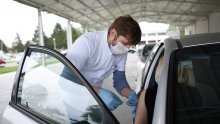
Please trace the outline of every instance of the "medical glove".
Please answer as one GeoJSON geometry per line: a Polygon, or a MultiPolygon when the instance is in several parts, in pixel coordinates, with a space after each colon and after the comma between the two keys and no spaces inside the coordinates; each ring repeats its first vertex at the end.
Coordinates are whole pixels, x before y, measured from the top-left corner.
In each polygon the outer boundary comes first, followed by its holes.
{"type": "Polygon", "coordinates": [[[106,89],[102,88],[101,87],[98,94],[101,98],[111,111],[115,110],[117,107],[123,103],[122,101],[117,95],[110,91],[106,89]]]}
{"type": "Polygon", "coordinates": [[[138,98],[137,94],[133,91],[131,93],[130,91],[128,98],[127,105],[130,106],[131,110],[131,114],[132,118],[135,118],[137,105],[138,103],[138,98]]]}

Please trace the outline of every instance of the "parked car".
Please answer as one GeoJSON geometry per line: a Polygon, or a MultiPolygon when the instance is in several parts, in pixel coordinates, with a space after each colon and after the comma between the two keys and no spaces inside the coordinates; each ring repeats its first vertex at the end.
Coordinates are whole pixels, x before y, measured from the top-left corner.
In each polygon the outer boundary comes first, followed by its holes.
{"type": "Polygon", "coordinates": [[[143,48],[139,51],[139,59],[137,65],[137,72],[136,87],[136,92],[137,92],[139,91],[141,86],[140,81],[141,83],[141,78],[145,64],[145,62],[151,51],[155,45],[156,44],[145,44],[143,48]]]}
{"type": "Polygon", "coordinates": [[[18,65],[19,63],[22,59],[24,53],[22,52],[18,52],[20,53],[16,53],[15,56],[15,61],[18,65]]]}
{"type": "MultiPolygon", "coordinates": [[[[147,107],[149,123],[158,124],[177,124],[182,123],[186,124],[199,123],[199,124],[208,123],[216,124],[220,123],[220,104],[219,100],[220,96],[220,77],[219,73],[220,67],[220,33],[205,34],[189,36],[179,39],[167,39],[163,42],[158,42],[153,49],[146,61],[143,74],[141,91],[146,89],[147,107]],[[159,57],[164,55],[162,67],[162,74],[157,83],[154,78],[155,72],[159,57]]],[[[2,119],[2,124],[41,123],[93,123],[114,124],[119,122],[86,80],[74,66],[71,62],[66,59],[62,54],[54,50],[48,48],[36,46],[28,46],[25,50],[23,60],[19,63],[19,67],[17,71],[12,91],[11,99],[8,106],[4,112],[2,119]],[[35,53],[51,56],[50,61],[55,61],[56,63],[38,61],[30,56],[35,53]],[[72,73],[74,81],[65,78],[61,76],[63,68],[67,68],[72,73]]]]}
{"type": "Polygon", "coordinates": [[[139,55],[141,51],[142,50],[146,43],[146,41],[140,41],[140,43],[136,45],[136,50],[138,53],[139,55]]]}
{"type": "Polygon", "coordinates": [[[0,67],[4,67],[6,63],[4,60],[5,59],[0,58],[0,67]]]}
{"type": "Polygon", "coordinates": [[[133,53],[137,52],[136,51],[136,46],[132,46],[130,47],[128,52],[133,53]]]}
{"type": "Polygon", "coordinates": [[[146,44],[140,52],[140,56],[139,56],[141,61],[142,61],[144,64],[151,51],[155,45],[156,44],[146,44]]]}
{"type": "Polygon", "coordinates": [[[220,124],[220,33],[211,33],[209,34],[200,34],[188,36],[183,37],[179,39],[166,39],[165,41],[157,43],[150,54],[145,63],[146,64],[144,70],[141,81],[142,85],[140,91],[146,90],[146,102],[148,114],[148,124],[195,124],[193,123],[200,124],[220,124]],[[163,56],[162,70],[158,82],[155,81],[155,72],[158,62],[158,61],[161,56],[163,56]]]}
{"type": "MultiPolygon", "coordinates": [[[[24,55],[24,52],[18,52],[20,53],[16,53],[15,56],[15,60],[18,65],[22,60],[24,55]]],[[[35,52],[37,53],[31,53],[33,54],[29,57],[36,61],[41,61],[41,53],[35,52]]],[[[46,53],[44,56],[44,57],[48,57],[46,53]]]]}

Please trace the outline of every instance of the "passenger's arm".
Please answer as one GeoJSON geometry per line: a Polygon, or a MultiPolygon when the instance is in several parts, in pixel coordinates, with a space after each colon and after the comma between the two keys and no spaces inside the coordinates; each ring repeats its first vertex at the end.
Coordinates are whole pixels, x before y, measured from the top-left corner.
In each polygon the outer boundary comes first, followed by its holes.
{"type": "Polygon", "coordinates": [[[145,98],[146,90],[144,90],[141,94],[139,98],[138,104],[136,112],[135,123],[133,124],[148,124],[148,119],[147,108],[145,102],[145,98]]]}

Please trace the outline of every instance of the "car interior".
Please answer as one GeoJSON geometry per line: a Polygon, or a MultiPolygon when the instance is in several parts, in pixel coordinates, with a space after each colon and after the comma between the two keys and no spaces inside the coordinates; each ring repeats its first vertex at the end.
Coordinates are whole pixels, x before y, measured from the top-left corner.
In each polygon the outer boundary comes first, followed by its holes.
{"type": "Polygon", "coordinates": [[[220,58],[220,53],[214,51],[218,46],[215,47],[205,46],[202,47],[188,48],[182,51],[177,52],[176,57],[176,61],[174,67],[174,72],[173,95],[173,123],[183,124],[187,123],[188,124],[204,124],[209,123],[216,124],[219,122],[220,112],[220,86],[219,82],[220,58]]]}

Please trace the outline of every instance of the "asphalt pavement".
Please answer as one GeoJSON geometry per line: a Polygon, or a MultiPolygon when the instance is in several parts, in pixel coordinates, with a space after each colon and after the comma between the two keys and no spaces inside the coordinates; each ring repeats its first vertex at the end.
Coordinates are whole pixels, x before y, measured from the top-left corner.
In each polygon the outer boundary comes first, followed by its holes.
{"type": "Polygon", "coordinates": [[[10,99],[11,92],[12,88],[15,75],[16,72],[9,72],[11,73],[1,74],[0,75],[0,117],[2,117],[2,115],[6,106],[7,106],[10,99]]]}

